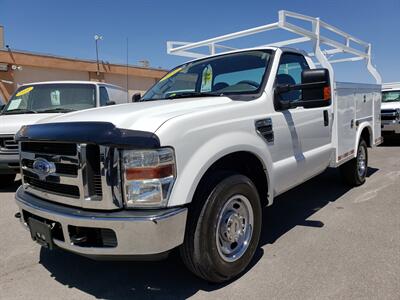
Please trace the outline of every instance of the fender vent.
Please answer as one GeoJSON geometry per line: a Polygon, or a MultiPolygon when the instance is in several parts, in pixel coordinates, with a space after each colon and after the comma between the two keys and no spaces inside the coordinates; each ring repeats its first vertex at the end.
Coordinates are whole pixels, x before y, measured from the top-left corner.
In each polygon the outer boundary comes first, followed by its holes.
{"type": "Polygon", "coordinates": [[[266,118],[268,119],[258,120],[255,123],[255,125],[257,133],[267,141],[267,143],[273,143],[274,141],[274,134],[273,130],[272,119],[270,118],[266,118]]]}

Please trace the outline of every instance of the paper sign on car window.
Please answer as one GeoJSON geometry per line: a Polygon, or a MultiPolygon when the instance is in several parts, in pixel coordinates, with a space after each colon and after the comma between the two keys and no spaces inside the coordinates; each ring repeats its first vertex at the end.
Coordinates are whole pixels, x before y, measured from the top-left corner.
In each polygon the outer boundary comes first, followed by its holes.
{"type": "Polygon", "coordinates": [[[53,91],[52,91],[50,95],[51,97],[51,102],[53,106],[59,106],[61,104],[60,97],[60,92],[59,90],[55,90],[53,91]]]}
{"type": "Polygon", "coordinates": [[[15,99],[11,100],[11,101],[7,109],[8,110],[13,110],[18,109],[21,103],[22,99],[18,98],[19,99],[15,99]]]}
{"type": "Polygon", "coordinates": [[[201,92],[209,92],[212,90],[212,86],[213,72],[211,65],[207,65],[205,69],[204,69],[202,73],[201,92]]]}
{"type": "Polygon", "coordinates": [[[28,93],[34,89],[34,87],[29,87],[27,88],[26,88],[20,91],[16,94],[16,97],[19,97],[28,93]]]}

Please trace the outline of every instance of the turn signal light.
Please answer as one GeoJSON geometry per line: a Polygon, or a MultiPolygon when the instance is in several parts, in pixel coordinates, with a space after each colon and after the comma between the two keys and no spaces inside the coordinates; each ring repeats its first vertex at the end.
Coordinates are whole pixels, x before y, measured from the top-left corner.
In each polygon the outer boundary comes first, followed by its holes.
{"type": "Polygon", "coordinates": [[[165,165],[156,167],[146,168],[136,168],[126,169],[125,171],[126,179],[129,180],[139,180],[156,179],[163,178],[174,175],[174,166],[171,164],[167,165],[165,165]]]}
{"type": "Polygon", "coordinates": [[[324,100],[330,100],[331,98],[331,90],[330,86],[326,86],[325,88],[324,86],[323,92],[324,100]]]}

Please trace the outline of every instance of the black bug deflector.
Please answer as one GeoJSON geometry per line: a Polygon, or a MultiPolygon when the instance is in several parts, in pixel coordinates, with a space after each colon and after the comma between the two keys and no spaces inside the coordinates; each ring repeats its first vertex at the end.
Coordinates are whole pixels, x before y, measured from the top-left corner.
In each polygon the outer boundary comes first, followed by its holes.
{"type": "Polygon", "coordinates": [[[122,129],[116,127],[112,123],[104,122],[73,122],[69,123],[55,123],[39,124],[24,126],[19,130],[15,137],[17,142],[26,141],[56,141],[65,142],[88,143],[119,148],[130,148],[132,147],[144,149],[159,148],[160,144],[159,138],[154,134],[150,132],[122,129]]]}

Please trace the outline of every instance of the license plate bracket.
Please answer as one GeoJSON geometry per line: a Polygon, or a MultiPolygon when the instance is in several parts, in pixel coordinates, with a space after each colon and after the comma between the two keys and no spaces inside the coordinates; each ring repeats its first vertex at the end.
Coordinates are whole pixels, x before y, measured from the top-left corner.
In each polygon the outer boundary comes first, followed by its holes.
{"type": "Polygon", "coordinates": [[[53,249],[54,247],[51,230],[51,225],[45,223],[41,221],[37,220],[33,218],[29,218],[28,221],[28,226],[29,226],[32,239],[42,246],[49,249],[53,249]]]}

